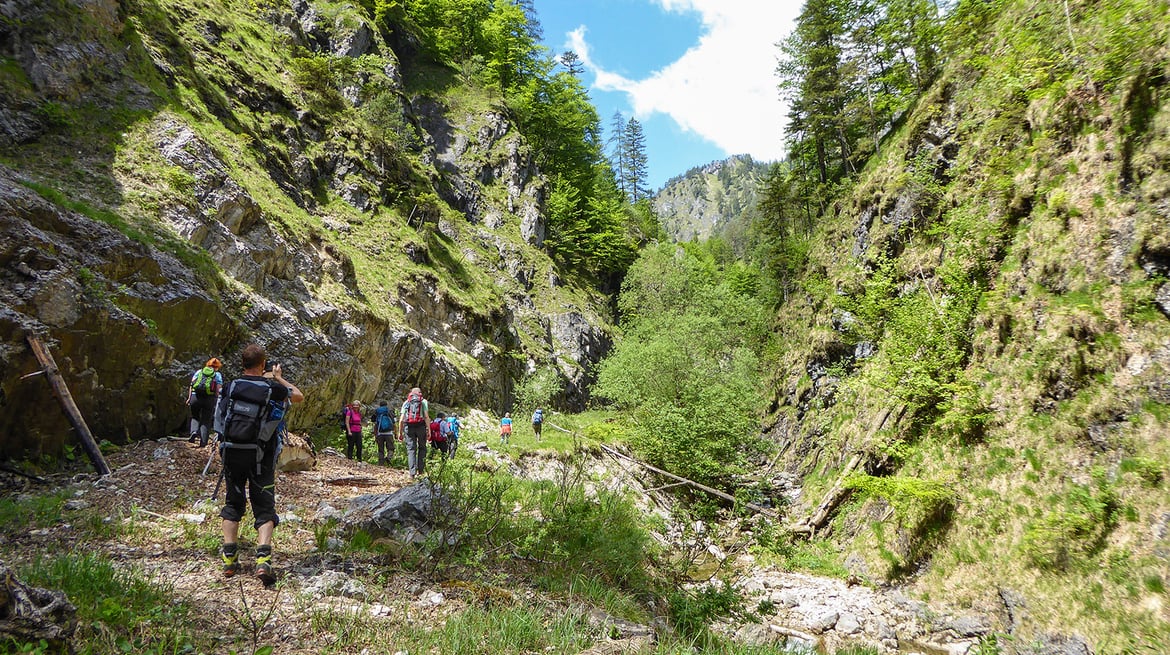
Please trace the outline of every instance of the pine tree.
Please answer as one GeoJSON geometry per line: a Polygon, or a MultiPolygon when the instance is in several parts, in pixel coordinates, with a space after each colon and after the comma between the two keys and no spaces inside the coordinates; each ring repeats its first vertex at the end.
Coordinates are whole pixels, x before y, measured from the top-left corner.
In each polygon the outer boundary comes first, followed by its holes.
{"type": "Polygon", "coordinates": [[[521,8],[525,17],[527,26],[526,30],[529,37],[534,43],[539,43],[543,38],[543,28],[539,20],[534,4],[534,0],[516,0],[515,4],[521,8]]]}
{"type": "Polygon", "coordinates": [[[562,53],[559,58],[559,62],[566,68],[569,73],[575,77],[580,77],[584,70],[584,66],[579,56],[573,51],[569,50],[562,53]]]}
{"type": "Polygon", "coordinates": [[[641,124],[632,116],[624,129],[623,148],[625,167],[625,178],[623,187],[632,204],[644,198],[649,198],[650,192],[646,186],[648,171],[648,158],[646,152],[645,137],[641,124]]]}
{"type": "Polygon", "coordinates": [[[626,119],[620,111],[616,110],[611,120],[609,137],[606,142],[606,147],[610,155],[610,161],[617,181],[618,187],[623,196],[629,197],[626,185],[627,178],[625,157],[626,153],[625,138],[626,119]]]}

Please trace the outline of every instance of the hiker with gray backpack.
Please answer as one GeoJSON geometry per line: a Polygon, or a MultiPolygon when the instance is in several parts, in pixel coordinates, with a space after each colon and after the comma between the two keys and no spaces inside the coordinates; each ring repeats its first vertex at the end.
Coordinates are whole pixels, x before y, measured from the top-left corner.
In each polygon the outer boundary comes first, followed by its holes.
{"type": "Polygon", "coordinates": [[[304,395],[297,387],[283,378],[280,364],[271,364],[270,377],[265,377],[267,358],[264,348],[255,343],[245,346],[241,354],[244,374],[227,385],[220,399],[215,416],[215,429],[219,433],[223,475],[226,485],[225,505],[221,511],[223,539],[222,562],[225,577],[232,577],[240,571],[238,547],[239,524],[246,511],[246,500],[250,500],[257,533],[256,563],[255,574],[267,585],[276,581],[272,561],[272,537],[279,520],[275,507],[275,462],[280,440],[275,434],[284,417],[288,402],[303,403],[304,395]]]}
{"type": "Polygon", "coordinates": [[[416,387],[411,389],[400,410],[400,440],[404,440],[406,445],[409,471],[412,479],[425,472],[428,432],[430,422],[429,407],[426,399],[422,396],[420,388],[416,387]]]}

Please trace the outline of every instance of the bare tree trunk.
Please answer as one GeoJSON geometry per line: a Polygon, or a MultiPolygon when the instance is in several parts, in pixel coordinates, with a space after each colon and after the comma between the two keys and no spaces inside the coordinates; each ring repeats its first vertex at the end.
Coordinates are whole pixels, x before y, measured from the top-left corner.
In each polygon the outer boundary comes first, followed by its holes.
{"type": "Polygon", "coordinates": [[[109,475],[111,471],[83,417],[77,407],[59,371],[51,354],[41,341],[34,334],[28,334],[26,338],[33,352],[45,373],[54,392],[89,458],[100,475],[109,475]]]}
{"type": "MultiPolygon", "coordinates": [[[[710,494],[734,503],[738,502],[734,496],[694,481],[681,477],[635,459],[625,455],[603,444],[600,448],[612,456],[635,463],[656,473],[688,485],[710,494]]],[[[775,511],[752,503],[743,503],[747,508],[775,519],[779,518],[775,511]]]]}
{"type": "MultiPolygon", "coordinates": [[[[833,512],[849,494],[850,490],[846,485],[849,477],[858,470],[864,468],[874,456],[870,452],[864,450],[855,454],[840,472],[836,481],[810,516],[788,528],[790,532],[811,537],[826,524],[833,512]]],[[[862,447],[865,447],[875,434],[884,427],[893,411],[893,407],[888,407],[877,416],[862,447]]],[[[905,405],[900,406],[894,419],[895,423],[900,420],[906,409],[905,405]]]]}

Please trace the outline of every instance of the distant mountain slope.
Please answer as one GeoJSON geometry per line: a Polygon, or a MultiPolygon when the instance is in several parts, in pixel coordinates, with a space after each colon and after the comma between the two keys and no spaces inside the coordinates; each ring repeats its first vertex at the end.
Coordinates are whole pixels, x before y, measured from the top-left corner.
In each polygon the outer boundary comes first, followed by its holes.
{"type": "Polygon", "coordinates": [[[674,241],[687,241],[695,237],[705,239],[720,231],[732,219],[740,216],[755,204],[758,183],[764,178],[770,164],[754,161],[750,155],[738,155],[691,169],[685,173],[670,179],[654,198],[654,206],[664,230],[674,241]]]}

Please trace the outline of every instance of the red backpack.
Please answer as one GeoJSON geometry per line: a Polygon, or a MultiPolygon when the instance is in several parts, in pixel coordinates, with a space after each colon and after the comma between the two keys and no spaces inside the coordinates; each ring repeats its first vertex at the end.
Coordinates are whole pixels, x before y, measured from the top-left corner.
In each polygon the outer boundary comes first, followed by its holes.
{"type": "Polygon", "coordinates": [[[411,392],[407,399],[405,417],[405,422],[409,424],[417,424],[425,421],[422,404],[423,400],[420,393],[411,392]]]}
{"type": "Polygon", "coordinates": [[[432,441],[445,441],[446,437],[442,432],[440,419],[435,418],[429,425],[430,433],[430,437],[432,441]]]}

